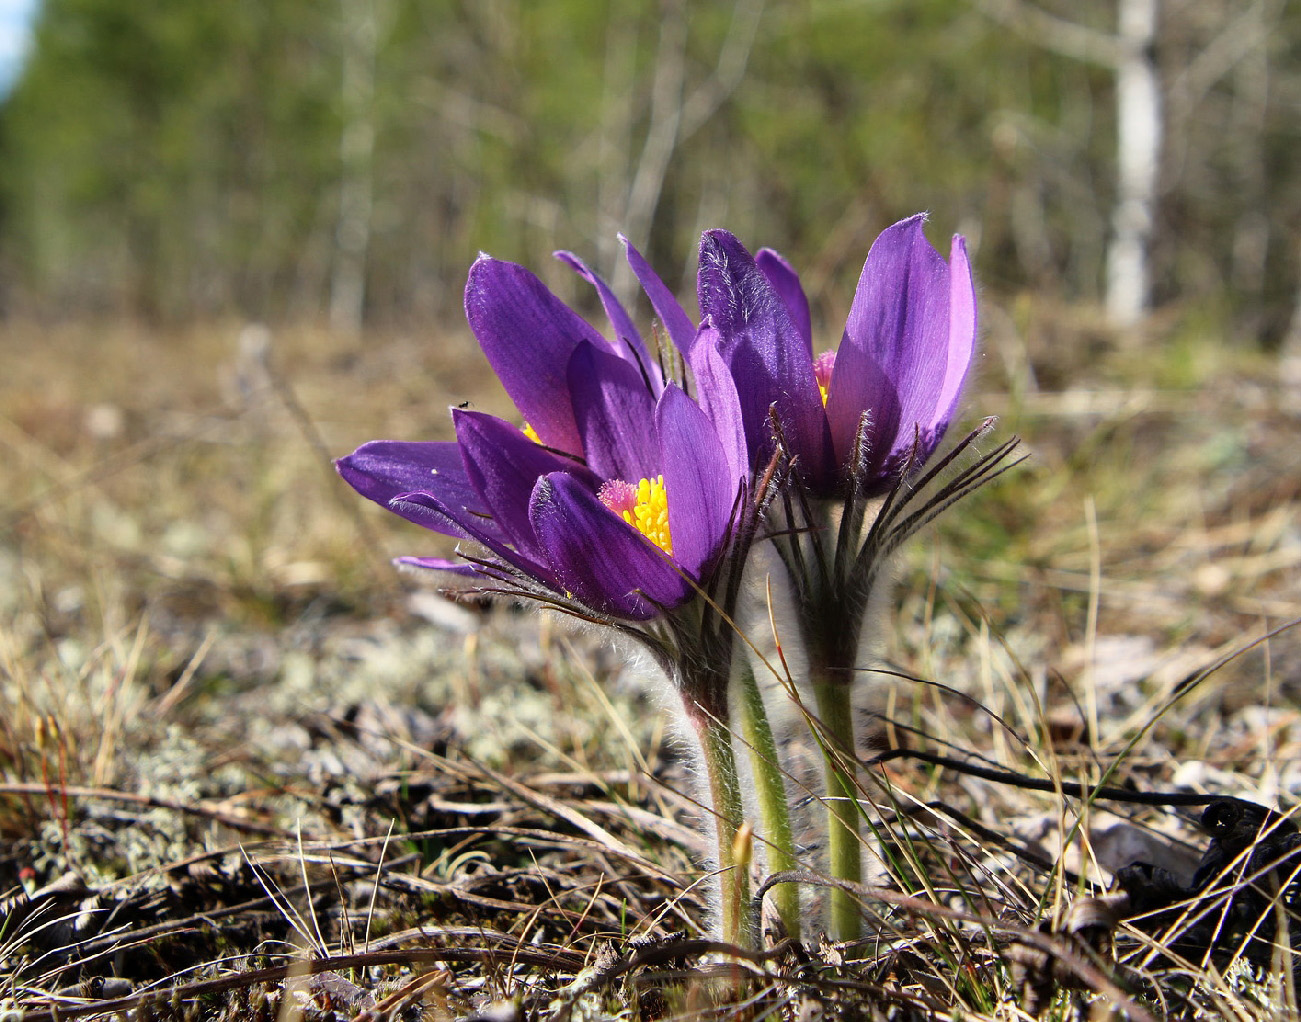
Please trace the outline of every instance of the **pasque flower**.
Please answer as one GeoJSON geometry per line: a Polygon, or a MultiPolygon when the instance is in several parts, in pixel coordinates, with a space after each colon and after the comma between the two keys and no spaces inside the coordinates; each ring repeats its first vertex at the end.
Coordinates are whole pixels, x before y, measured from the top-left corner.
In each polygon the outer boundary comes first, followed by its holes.
{"type": "MultiPolygon", "coordinates": [[[[728,725],[733,608],[756,519],[741,402],[707,323],[699,332],[683,315],[666,324],[698,383],[699,403],[665,377],[627,313],[606,285],[573,255],[557,254],[595,287],[616,337],[611,342],[521,266],[482,256],[471,268],[464,300],[469,324],[526,426],[470,410],[454,409],[455,443],[374,442],[339,460],[338,471],[359,492],[418,525],[474,543],[482,552],[457,560],[408,556],[402,563],[477,577],[487,591],[520,593],[617,629],[641,641],[674,683],[700,743],[713,803],[723,884],[722,931],[729,940],[748,940],[748,864],[733,861],[743,808],[728,725]]],[[[628,256],[657,309],[671,299],[666,288],[629,244],[628,256]]],[[[797,926],[797,903],[791,903],[790,922],[797,926]]],[[[789,833],[775,841],[789,848],[789,833]]]]}
{"type": "Polygon", "coordinates": [[[373,442],[339,461],[339,471],[359,492],[414,522],[438,532],[477,543],[493,557],[469,562],[419,557],[401,558],[404,563],[515,582],[614,619],[642,622],[689,601],[720,558],[734,520],[746,465],[740,422],[725,400],[714,400],[711,417],[676,384],[666,382],[624,310],[604,284],[571,255],[563,255],[596,285],[619,339],[613,344],[553,295],[525,267],[484,257],[473,265],[466,291],[467,318],[491,365],[527,423],[529,430],[481,412],[453,409],[456,442],[373,442]]]}
{"type": "Polygon", "coordinates": [[[815,357],[808,301],[795,271],[778,253],[764,248],[753,258],[733,235],[721,230],[707,231],[701,244],[698,296],[702,316],[710,317],[718,332],[718,350],[741,394],[744,424],[750,451],[761,462],[778,441],[771,416],[775,414],[783,444],[809,494],[820,497],[839,496],[849,487],[861,494],[883,493],[907,466],[918,467],[936,449],[953,418],[974,351],[976,331],[975,293],[963,238],[954,236],[948,263],[925,238],[922,214],[893,225],[879,236],[868,254],[838,349],[815,357]]]}
{"type": "MultiPolygon", "coordinates": [[[[787,485],[768,522],[772,543],[785,567],[826,757],[829,867],[836,878],[857,883],[861,870],[851,689],[859,671],[859,647],[871,598],[897,546],[948,505],[998,472],[1011,443],[936,482],[955,454],[923,473],[954,417],[976,345],[976,310],[973,284],[963,238],[954,237],[948,262],[928,243],[919,214],[883,231],[868,253],[838,349],[814,356],[809,303],[796,273],[778,253],[764,249],[753,257],[733,235],[720,230],[706,232],[701,244],[698,296],[701,313],[717,328],[711,340],[737,386],[751,465],[761,465],[777,450],[785,461],[787,485]]],[[[831,932],[841,940],[858,935],[859,913],[850,893],[840,886],[831,892],[831,932]]],[[[958,444],[966,450],[977,433],[958,444]]]]}

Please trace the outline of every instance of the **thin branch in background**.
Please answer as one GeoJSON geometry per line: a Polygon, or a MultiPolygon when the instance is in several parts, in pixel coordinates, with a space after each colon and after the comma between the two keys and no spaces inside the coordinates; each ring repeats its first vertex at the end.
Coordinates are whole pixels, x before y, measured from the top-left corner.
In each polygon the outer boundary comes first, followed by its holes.
{"type": "MultiPolygon", "coordinates": [[[[603,91],[597,150],[597,184],[596,205],[598,214],[595,244],[600,267],[605,270],[622,264],[617,234],[628,229],[624,220],[629,192],[629,176],[631,171],[633,114],[637,67],[629,55],[636,52],[637,25],[634,13],[619,4],[611,8],[606,31],[602,73],[603,91]]],[[[616,290],[624,292],[631,281],[631,272],[622,267],[622,275],[615,273],[616,290]]]]}
{"type": "MultiPolygon", "coordinates": [[[[298,399],[291,383],[273,364],[271,357],[271,332],[261,324],[250,324],[241,331],[239,342],[240,357],[245,372],[261,375],[294,421],[305,441],[317,455],[318,463],[330,474],[332,484],[334,457],[315,422],[298,399]]],[[[331,486],[331,491],[340,493],[340,504],[353,522],[362,543],[368,554],[367,561],[382,589],[393,586],[393,573],[380,553],[382,546],[375,531],[355,501],[343,499],[345,492],[342,487],[331,486]]]]}
{"type": "Polygon", "coordinates": [[[714,71],[687,99],[682,110],[680,140],[688,139],[707,122],[740,85],[746,71],[764,9],[764,0],[736,0],[728,33],[720,50],[714,71]]]}
{"type": "Polygon", "coordinates": [[[637,244],[644,243],[657,208],[670,161],[678,143],[686,69],[687,20],[679,2],[668,2],[661,18],[654,77],[651,85],[649,121],[646,135],[629,190],[624,218],[624,232],[637,244]]]}
{"type": "Polygon", "coordinates": [[[1235,17],[1185,66],[1173,76],[1167,91],[1172,120],[1182,123],[1190,116],[1214,85],[1225,77],[1239,64],[1253,53],[1259,51],[1279,28],[1278,22],[1285,6],[1280,0],[1257,0],[1235,17]]]}
{"type": "Polygon", "coordinates": [[[660,37],[651,92],[650,122],[629,193],[624,220],[624,233],[637,244],[644,244],[654,219],[674,152],[681,143],[698,131],[736,90],[744,76],[764,8],[764,0],[736,0],[728,33],[720,49],[715,68],[708,78],[684,98],[686,75],[686,49],[689,36],[689,25],[686,11],[678,0],[667,0],[661,21],[660,37]]]}
{"type": "Polygon", "coordinates": [[[1026,0],[975,0],[975,7],[996,22],[1009,28],[1029,42],[1067,57],[1089,64],[1114,70],[1119,67],[1123,59],[1123,47],[1114,35],[1089,28],[1074,21],[1059,17],[1026,0]]]}

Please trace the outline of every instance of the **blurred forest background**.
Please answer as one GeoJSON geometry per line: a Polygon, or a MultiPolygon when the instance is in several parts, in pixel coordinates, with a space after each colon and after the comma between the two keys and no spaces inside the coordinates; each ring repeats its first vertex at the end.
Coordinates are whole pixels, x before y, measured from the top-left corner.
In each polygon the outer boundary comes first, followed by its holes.
{"type": "Polygon", "coordinates": [[[219,4],[148,0],[44,0],[24,72],[0,112],[0,311],[45,318],[120,315],[161,325],[230,318],[325,323],[344,330],[432,322],[457,326],[464,273],[479,250],[539,267],[553,248],[570,248],[611,276],[620,260],[614,233],[624,230],[678,290],[689,293],[698,231],[725,224],[752,246],[776,245],[800,267],[815,302],[845,307],[867,246],[880,228],[921,208],[934,211],[933,241],[959,230],[970,238],[984,290],[1010,301],[1025,293],[1076,308],[1105,308],[1109,257],[1126,197],[1122,84],[1128,67],[1155,76],[1146,114],[1155,165],[1137,214],[1147,265],[1142,304],[1188,310],[1239,341],[1277,347],[1296,331],[1301,221],[1301,5],[1275,0],[718,0],[240,0],[219,4]],[[1125,31],[1126,8],[1153,23],[1125,31]]]}

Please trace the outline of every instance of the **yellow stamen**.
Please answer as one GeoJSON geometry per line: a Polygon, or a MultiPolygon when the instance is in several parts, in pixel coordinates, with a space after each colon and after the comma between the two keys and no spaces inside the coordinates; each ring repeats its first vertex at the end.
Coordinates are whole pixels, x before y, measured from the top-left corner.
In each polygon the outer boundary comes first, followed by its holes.
{"type": "Polygon", "coordinates": [[[828,400],[830,383],[833,373],[836,353],[832,350],[821,354],[814,361],[814,371],[815,379],[819,389],[822,403],[825,408],[828,400]]]}
{"type": "Polygon", "coordinates": [[[531,425],[526,422],[522,426],[522,431],[532,442],[539,444],[541,443],[540,437],[531,425]]]}
{"type": "Polygon", "coordinates": [[[668,519],[666,491],[662,474],[652,479],[641,478],[636,489],[636,501],[632,509],[622,511],[622,517],[668,554],[672,555],[673,551],[668,519]]]}

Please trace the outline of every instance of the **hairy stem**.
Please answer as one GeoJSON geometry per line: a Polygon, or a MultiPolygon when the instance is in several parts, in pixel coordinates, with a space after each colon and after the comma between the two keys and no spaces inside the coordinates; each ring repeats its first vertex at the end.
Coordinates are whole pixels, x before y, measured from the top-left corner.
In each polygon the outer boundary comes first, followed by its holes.
{"type": "MultiPolygon", "coordinates": [[[[862,877],[857,778],[854,756],[855,740],[852,715],[851,686],[842,679],[828,678],[825,672],[813,670],[813,689],[817,711],[824,730],[822,741],[824,760],[828,837],[828,869],[833,878],[860,885],[862,877]]],[[[852,892],[834,886],[830,893],[830,923],[832,939],[839,941],[855,940],[861,935],[861,911],[852,892]]]]}
{"type": "MultiPolygon", "coordinates": [[[[740,722],[741,735],[748,747],[760,818],[768,872],[775,873],[797,868],[789,811],[789,804],[776,744],[761,694],[748,658],[741,654],[736,659],[736,712],[740,722]]],[[[772,897],[787,935],[798,940],[801,935],[799,888],[795,883],[783,883],[772,888],[772,897]]]]}
{"type": "Polygon", "coordinates": [[[750,894],[748,862],[737,862],[737,838],[743,819],[743,806],[730,729],[724,721],[703,713],[693,718],[702,748],[717,836],[717,861],[721,891],[721,935],[724,940],[748,949],[754,946],[754,936],[748,921],[750,894]]]}

